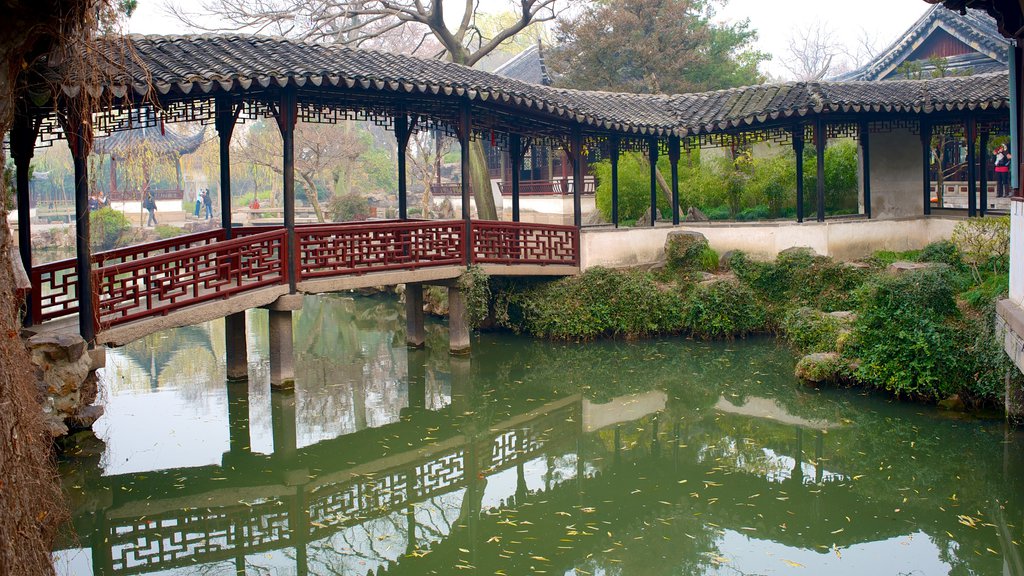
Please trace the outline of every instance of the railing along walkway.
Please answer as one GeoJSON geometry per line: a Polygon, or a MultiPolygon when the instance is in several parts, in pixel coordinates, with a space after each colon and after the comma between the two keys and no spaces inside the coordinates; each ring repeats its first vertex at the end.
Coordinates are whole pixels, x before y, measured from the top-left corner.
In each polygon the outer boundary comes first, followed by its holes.
{"type": "MultiPolygon", "coordinates": [[[[94,324],[97,333],[128,322],[163,315],[187,307],[272,286],[287,286],[290,280],[286,229],[280,225],[233,228],[231,240],[219,229],[93,254],[92,265],[94,324]]],[[[575,227],[491,221],[446,221],[406,220],[369,222],[296,225],[296,282],[445,266],[486,265],[579,266],[579,232],[575,227]]],[[[31,316],[43,322],[74,316],[79,310],[78,280],[74,258],[32,267],[31,316]]]]}

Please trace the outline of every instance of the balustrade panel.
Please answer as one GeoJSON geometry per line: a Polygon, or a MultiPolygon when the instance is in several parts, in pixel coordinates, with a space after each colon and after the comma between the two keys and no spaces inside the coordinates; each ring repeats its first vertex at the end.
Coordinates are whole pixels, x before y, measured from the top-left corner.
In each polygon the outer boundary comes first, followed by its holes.
{"type": "Polygon", "coordinates": [[[515,223],[491,221],[477,221],[472,223],[472,262],[482,264],[538,264],[579,265],[579,232],[575,227],[524,223],[515,223]]]}

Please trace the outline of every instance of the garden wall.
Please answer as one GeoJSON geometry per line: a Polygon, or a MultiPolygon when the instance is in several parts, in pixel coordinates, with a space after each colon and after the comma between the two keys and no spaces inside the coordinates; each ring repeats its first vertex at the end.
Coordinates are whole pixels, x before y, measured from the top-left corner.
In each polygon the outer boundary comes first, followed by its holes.
{"type": "MultiPolygon", "coordinates": [[[[942,217],[918,217],[890,220],[875,220],[859,219],[828,221],[824,223],[768,222],[736,223],[702,222],[681,225],[678,229],[695,231],[704,234],[713,249],[720,253],[732,250],[740,250],[759,257],[770,258],[788,248],[800,246],[810,247],[820,254],[843,260],[851,260],[867,256],[878,250],[902,251],[922,248],[929,243],[950,237],[958,219],[942,217]]],[[[665,238],[676,227],[659,226],[654,228],[585,229],[581,236],[581,265],[583,269],[595,266],[622,267],[653,264],[663,259],[665,238]]]]}

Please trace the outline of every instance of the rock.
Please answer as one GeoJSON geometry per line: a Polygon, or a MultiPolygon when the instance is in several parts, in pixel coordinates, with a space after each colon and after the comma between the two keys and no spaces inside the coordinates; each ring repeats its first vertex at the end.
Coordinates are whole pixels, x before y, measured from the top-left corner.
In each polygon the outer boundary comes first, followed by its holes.
{"type": "Polygon", "coordinates": [[[816,384],[840,381],[846,368],[840,355],[833,352],[807,354],[797,364],[795,371],[796,377],[803,381],[816,384]]]}
{"type": "Polygon", "coordinates": [[[36,335],[30,338],[28,344],[30,351],[34,356],[37,354],[42,355],[42,360],[53,362],[71,359],[76,360],[82,356],[86,349],[86,341],[79,335],[46,333],[36,335]]]}
{"type": "Polygon", "coordinates": [[[891,264],[887,267],[888,271],[898,274],[915,271],[934,268],[941,265],[934,263],[922,262],[898,261],[891,264]]]}
{"type": "Polygon", "coordinates": [[[741,251],[735,250],[729,250],[720,255],[719,260],[719,271],[729,271],[731,268],[731,261],[734,256],[741,251]]]}
{"type": "Polygon", "coordinates": [[[582,220],[583,226],[596,226],[605,224],[609,224],[609,221],[605,219],[600,210],[593,210],[585,215],[582,220]]]}
{"type": "Polygon", "coordinates": [[[696,271],[701,269],[701,256],[704,250],[709,247],[708,241],[704,235],[698,232],[685,230],[673,230],[666,235],[664,252],[667,268],[674,270],[696,271]]]}
{"type": "Polygon", "coordinates": [[[833,311],[835,312],[826,313],[830,316],[839,320],[852,323],[856,318],[856,313],[851,311],[833,311]]]}
{"type": "Polygon", "coordinates": [[[952,411],[964,411],[966,408],[965,404],[958,394],[954,394],[938,402],[938,406],[944,409],[952,411]]]}
{"type": "Polygon", "coordinates": [[[685,216],[685,221],[709,221],[709,218],[698,208],[690,206],[687,210],[685,216]]]}
{"type": "Polygon", "coordinates": [[[808,257],[813,258],[819,255],[817,253],[813,248],[806,246],[794,246],[780,251],[778,255],[780,257],[808,257]]]}
{"type": "Polygon", "coordinates": [[[66,421],[68,427],[72,430],[80,431],[90,429],[95,422],[104,414],[104,408],[101,406],[92,405],[82,407],[72,416],[66,421]]]}
{"type": "Polygon", "coordinates": [[[93,367],[96,360],[87,348],[85,341],[79,335],[52,333],[34,335],[27,340],[31,359],[36,369],[37,387],[37,398],[40,403],[46,428],[54,437],[68,434],[68,422],[74,426],[90,425],[102,412],[102,408],[87,410],[98,396],[98,387],[93,367]]]}
{"type": "MultiPolygon", "coordinates": [[[[637,227],[650,226],[651,218],[651,212],[649,206],[642,216],[637,220],[635,224],[637,227]]],[[[655,217],[655,221],[659,221],[663,219],[660,210],[657,210],[655,217]]]]}

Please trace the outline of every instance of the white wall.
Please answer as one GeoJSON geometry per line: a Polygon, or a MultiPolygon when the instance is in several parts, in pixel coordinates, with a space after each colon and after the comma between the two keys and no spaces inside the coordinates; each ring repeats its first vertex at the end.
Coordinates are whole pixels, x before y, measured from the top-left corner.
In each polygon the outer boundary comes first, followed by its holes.
{"type": "Polygon", "coordinates": [[[915,217],[923,215],[923,162],[920,136],[913,134],[907,128],[900,128],[887,132],[874,133],[869,136],[871,168],[870,172],[872,217],[883,219],[888,218],[915,217]]]}

